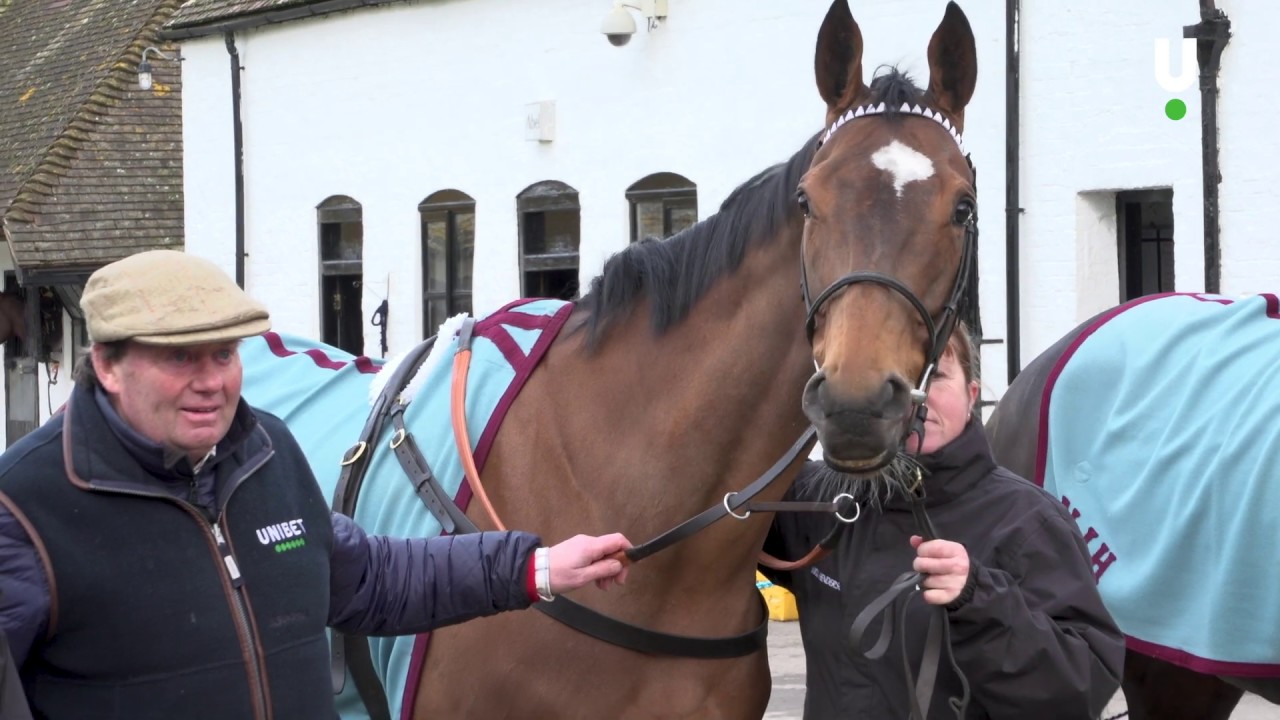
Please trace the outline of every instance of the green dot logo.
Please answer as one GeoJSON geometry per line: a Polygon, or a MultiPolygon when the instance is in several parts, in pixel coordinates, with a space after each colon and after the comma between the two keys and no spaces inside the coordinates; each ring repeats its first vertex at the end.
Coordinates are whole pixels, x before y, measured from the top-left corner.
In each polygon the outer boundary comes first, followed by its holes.
{"type": "MultiPolygon", "coordinates": [[[[1184,92],[1194,84],[1197,75],[1196,40],[1192,38],[1184,38],[1181,45],[1181,72],[1175,77],[1171,71],[1171,41],[1167,38],[1157,38],[1155,41],[1154,72],[1157,85],[1162,89],[1171,93],[1184,92]]],[[[1168,118],[1176,121],[1185,117],[1187,110],[1185,102],[1177,98],[1167,101],[1164,112],[1168,118]]]]}

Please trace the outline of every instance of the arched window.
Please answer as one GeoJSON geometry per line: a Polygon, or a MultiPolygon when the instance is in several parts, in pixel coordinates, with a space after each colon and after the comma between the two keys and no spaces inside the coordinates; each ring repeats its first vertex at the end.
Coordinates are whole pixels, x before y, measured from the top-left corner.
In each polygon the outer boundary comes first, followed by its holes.
{"type": "Polygon", "coordinates": [[[433,193],[420,204],[422,255],[424,336],[434,335],[444,320],[459,313],[472,311],[472,285],[475,231],[475,200],[461,191],[449,189],[433,193]]]}
{"type": "Polygon", "coordinates": [[[629,187],[625,193],[630,205],[630,238],[632,242],[649,237],[666,238],[696,224],[698,218],[696,185],[688,179],[676,173],[660,172],[646,176],[629,187]]]}
{"type": "Polygon", "coordinates": [[[321,292],[320,304],[322,341],[351,353],[360,355],[363,351],[363,332],[361,298],[363,233],[361,204],[349,197],[339,195],[329,197],[316,207],[319,229],[321,292]]]}
{"type": "Polygon", "coordinates": [[[577,191],[565,183],[549,180],[535,183],[517,195],[521,250],[522,296],[527,297],[550,297],[571,300],[577,297],[579,288],[580,209],[577,191]]]}

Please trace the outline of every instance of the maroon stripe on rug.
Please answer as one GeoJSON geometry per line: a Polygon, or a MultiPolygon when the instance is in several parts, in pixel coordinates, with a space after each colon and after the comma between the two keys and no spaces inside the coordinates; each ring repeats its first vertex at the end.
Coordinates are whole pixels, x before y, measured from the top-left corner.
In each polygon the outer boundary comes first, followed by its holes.
{"type": "Polygon", "coordinates": [[[562,306],[553,316],[544,316],[545,322],[542,333],[528,355],[519,364],[508,358],[516,372],[516,376],[503,394],[478,442],[474,455],[478,471],[482,470],[489,451],[506,414],[526,382],[560,332],[575,306],[571,303],[562,306]]]}
{"type": "Polygon", "coordinates": [[[1194,295],[1187,293],[1165,293],[1141,297],[1112,309],[1097,317],[1096,321],[1079,334],[1056,361],[1046,380],[1041,397],[1036,456],[1035,471],[1032,481],[1043,489],[1047,457],[1049,429],[1049,414],[1051,397],[1058,378],[1073,355],[1088,338],[1109,321],[1126,311],[1150,301],[1182,295],[1194,295]]]}
{"type": "MultiPolygon", "coordinates": [[[[357,356],[350,363],[332,358],[322,350],[314,348],[303,351],[301,353],[311,358],[315,365],[321,368],[337,371],[349,364],[353,364],[358,372],[366,374],[376,374],[382,365],[365,355],[357,356]]],[[[288,357],[299,354],[299,351],[288,348],[280,335],[274,332],[266,332],[263,337],[272,353],[279,357],[288,357]]]]}
{"type": "MultiPolygon", "coordinates": [[[[1186,295],[1198,301],[1226,305],[1234,304],[1234,300],[1222,297],[1212,297],[1196,293],[1187,293],[1186,295]]],[[[1175,295],[1179,293],[1173,293],[1170,295],[1175,295]]]]}
{"type": "Polygon", "coordinates": [[[477,323],[477,331],[495,325],[508,325],[522,329],[529,330],[539,329],[546,324],[551,316],[539,315],[516,311],[506,310],[494,314],[477,323]]]}
{"type": "Polygon", "coordinates": [[[493,342],[502,355],[505,361],[513,367],[518,369],[528,362],[528,357],[503,324],[489,326],[482,331],[477,330],[477,334],[493,342]]]}
{"type": "Polygon", "coordinates": [[[1126,635],[1126,646],[1136,652],[1168,662],[1204,674],[1259,678],[1280,678],[1280,664],[1268,663],[1254,663],[1219,661],[1200,657],[1182,650],[1145,641],[1126,635]]]}

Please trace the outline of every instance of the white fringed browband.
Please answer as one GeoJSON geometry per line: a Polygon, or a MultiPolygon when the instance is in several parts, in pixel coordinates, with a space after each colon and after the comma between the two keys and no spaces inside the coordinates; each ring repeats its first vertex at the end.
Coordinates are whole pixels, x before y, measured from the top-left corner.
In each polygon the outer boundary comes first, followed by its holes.
{"type": "MultiPolygon", "coordinates": [[[[962,154],[966,153],[962,137],[959,132],[942,113],[919,105],[913,106],[905,102],[898,111],[902,113],[914,114],[934,120],[946,129],[958,146],[962,154]]],[[[822,143],[825,144],[835,132],[846,123],[856,118],[886,113],[886,104],[882,102],[878,105],[868,105],[849,110],[835,121],[823,136],[822,143]]]]}

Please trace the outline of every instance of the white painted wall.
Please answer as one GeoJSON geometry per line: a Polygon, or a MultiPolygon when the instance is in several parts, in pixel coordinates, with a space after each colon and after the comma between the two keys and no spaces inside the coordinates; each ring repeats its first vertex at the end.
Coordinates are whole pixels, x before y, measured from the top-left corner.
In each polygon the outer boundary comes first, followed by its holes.
{"type": "MultiPolygon", "coordinates": [[[[1154,42],[1161,36],[1173,40],[1171,73],[1179,72],[1182,28],[1199,22],[1198,3],[1188,0],[1140,0],[1121,4],[1104,0],[1079,0],[1069,3],[1024,3],[1022,42],[1021,203],[1025,210],[1020,231],[1022,361],[1024,365],[1079,322],[1120,300],[1116,255],[1114,191],[1145,188],[1172,188],[1175,220],[1175,282],[1177,291],[1204,290],[1200,109],[1198,84],[1176,95],[1158,87],[1154,73],[1154,42]],[[1175,122],[1164,115],[1164,104],[1175,96],[1187,102],[1187,117],[1175,122]]],[[[1280,103],[1265,89],[1280,83],[1280,66],[1271,52],[1270,31],[1280,25],[1280,5],[1239,0],[1218,2],[1231,19],[1233,36],[1224,54],[1220,79],[1222,292],[1274,290],[1280,275],[1280,244],[1267,239],[1273,220],[1275,168],[1280,167],[1280,142],[1273,127],[1280,103]]]]}
{"type": "MultiPolygon", "coordinates": [[[[364,318],[389,295],[391,354],[422,337],[418,202],[438,189],[457,188],[477,199],[475,310],[489,311],[520,295],[515,196],[537,180],[558,179],[578,189],[582,209],[581,273],[584,286],[628,240],[627,186],[655,171],[677,172],[697,183],[700,216],[710,215],[731,190],[759,170],[789,157],[822,123],[824,109],[813,80],[814,43],[829,0],[742,3],[729,0],[669,0],[670,17],[653,31],[640,30],[627,47],[612,47],[598,31],[610,2],[573,0],[515,3],[498,0],[450,0],[386,6],[257,29],[236,35],[242,59],[249,290],[270,307],[277,329],[319,336],[316,205],[332,194],[347,194],[362,203],[364,216],[364,318]],[[540,100],[555,100],[557,136],[549,145],[524,140],[524,107],[540,100]]],[[[233,268],[233,218],[228,60],[221,36],[184,42],[184,127],[188,250],[233,268]]],[[[964,5],[979,42],[979,83],[967,117],[966,143],[979,169],[984,325],[988,337],[1004,336],[1004,39],[1003,2],[971,0],[964,5]]],[[[866,41],[865,68],[893,62],[927,82],[926,46],[946,7],[945,0],[863,0],[852,7],[866,41]]],[[[996,345],[985,354],[993,391],[1004,387],[1004,348],[996,345]]],[[[366,324],[366,352],[378,351],[378,329],[366,324]]]]}
{"type": "MultiPolygon", "coordinates": [[[[555,178],[578,188],[582,205],[582,273],[584,285],[627,240],[626,186],[654,171],[676,171],[697,183],[700,214],[705,218],[736,185],[767,165],[785,159],[821,124],[822,108],[812,80],[812,48],[827,0],[741,3],[723,0],[669,0],[670,17],[652,33],[641,29],[626,48],[611,47],[597,31],[607,0],[548,0],[533,4],[488,0],[433,0],[372,8],[241,32],[249,290],[270,306],[277,329],[319,335],[316,205],[331,194],[350,194],[365,206],[365,319],[387,295],[392,306],[391,352],[402,350],[422,334],[418,202],[437,189],[458,188],[477,198],[476,310],[488,311],[519,295],[515,194],[533,182],[555,178]],[[554,99],[559,133],[547,146],[524,140],[524,105],[554,99]]],[[[1075,324],[1117,300],[1114,191],[1165,186],[1174,190],[1176,289],[1203,290],[1199,94],[1195,86],[1179,94],[1190,110],[1182,121],[1167,120],[1162,108],[1170,96],[1154,80],[1154,39],[1172,38],[1177,71],[1182,27],[1200,19],[1194,0],[1023,2],[1021,104],[1021,362],[1026,363],[1075,324]]],[[[1280,3],[1217,0],[1233,22],[1220,76],[1222,289],[1229,293],[1275,290],[1280,273],[1280,244],[1271,240],[1280,137],[1275,131],[1280,73],[1268,33],[1280,24],[1280,3]]],[[[182,46],[187,249],[234,271],[234,209],[229,62],[221,36],[186,41],[182,46]]],[[[979,42],[979,80],[965,137],[979,170],[983,322],[987,338],[1005,338],[1004,2],[967,0],[963,3],[979,42]]],[[[867,43],[866,68],[886,62],[924,73],[924,48],[945,7],[945,0],[859,0],[853,8],[867,43]]],[[[999,397],[1007,376],[1004,345],[984,347],[985,397],[999,397]]],[[[48,397],[41,366],[42,416],[65,399],[70,367],[48,397]]],[[[377,351],[377,329],[366,324],[366,348],[377,351]]]]}
{"type": "Polygon", "coordinates": [[[1280,100],[1272,89],[1280,87],[1280,64],[1272,34],[1280,25],[1280,4],[1253,2],[1249,0],[1216,0],[1231,19],[1233,36],[1223,54],[1218,115],[1221,135],[1220,147],[1223,180],[1220,187],[1223,278],[1222,291],[1229,293],[1275,292],[1280,285],[1280,242],[1276,242],[1277,177],[1280,171],[1280,100]]]}

